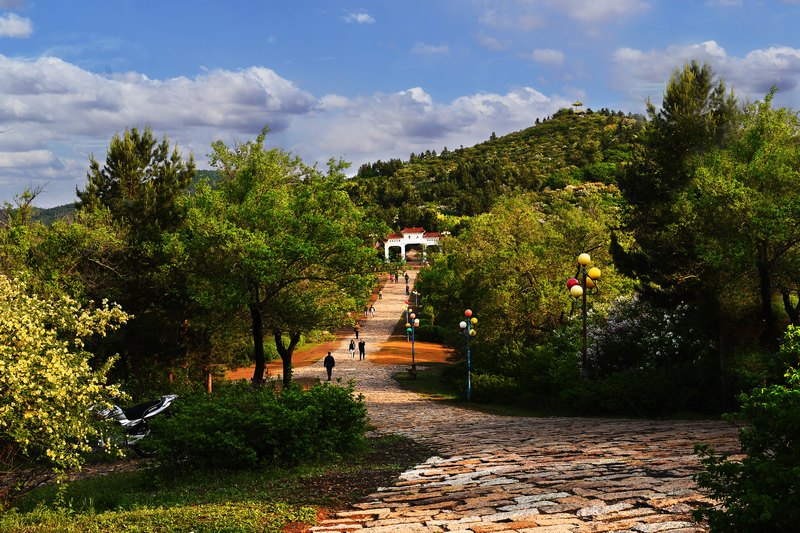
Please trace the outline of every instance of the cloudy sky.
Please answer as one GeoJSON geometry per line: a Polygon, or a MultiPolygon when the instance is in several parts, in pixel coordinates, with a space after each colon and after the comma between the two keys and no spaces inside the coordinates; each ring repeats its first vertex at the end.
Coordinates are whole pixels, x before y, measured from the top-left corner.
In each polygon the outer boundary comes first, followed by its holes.
{"type": "Polygon", "coordinates": [[[150,126],[159,137],[166,135],[187,156],[191,151],[202,169],[212,141],[220,139],[231,145],[253,139],[265,125],[271,129],[267,144],[290,150],[310,163],[339,157],[358,165],[380,159],[407,158],[411,152],[466,146],[531,126],[535,120],[580,100],[587,107],[642,113],[648,96],[658,103],[671,72],[693,57],[708,62],[741,99],[761,99],[773,84],[779,88],[777,103],[800,110],[800,0],[226,0],[0,0],[0,201],[10,201],[27,187],[45,187],[36,204],[45,208],[75,201],[75,187],[84,188],[90,153],[103,162],[111,136],[132,126],[150,126]]]}

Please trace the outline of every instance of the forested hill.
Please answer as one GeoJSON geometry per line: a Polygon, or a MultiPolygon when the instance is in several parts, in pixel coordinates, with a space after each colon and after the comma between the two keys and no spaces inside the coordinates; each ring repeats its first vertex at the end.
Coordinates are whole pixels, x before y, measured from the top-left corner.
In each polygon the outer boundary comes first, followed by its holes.
{"type": "Polygon", "coordinates": [[[351,182],[351,197],[393,227],[423,226],[427,229],[438,229],[439,214],[467,216],[488,211],[501,195],[515,192],[535,191],[592,181],[613,184],[632,155],[636,137],[644,123],[644,118],[607,110],[579,112],[564,108],[553,116],[529,128],[500,137],[493,135],[487,141],[471,147],[414,154],[406,162],[396,159],[363,165],[351,182]]]}

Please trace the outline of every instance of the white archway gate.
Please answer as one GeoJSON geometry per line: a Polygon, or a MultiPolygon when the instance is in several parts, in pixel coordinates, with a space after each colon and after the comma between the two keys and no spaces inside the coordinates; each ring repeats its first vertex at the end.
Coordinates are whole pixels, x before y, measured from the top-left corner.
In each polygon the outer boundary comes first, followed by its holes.
{"type": "Polygon", "coordinates": [[[437,232],[426,232],[423,227],[417,228],[405,228],[399,233],[391,234],[386,237],[384,244],[385,258],[389,260],[389,253],[390,249],[396,247],[400,248],[400,256],[403,261],[406,257],[406,247],[410,245],[421,245],[423,257],[425,259],[425,250],[427,246],[438,246],[441,235],[437,232]]]}

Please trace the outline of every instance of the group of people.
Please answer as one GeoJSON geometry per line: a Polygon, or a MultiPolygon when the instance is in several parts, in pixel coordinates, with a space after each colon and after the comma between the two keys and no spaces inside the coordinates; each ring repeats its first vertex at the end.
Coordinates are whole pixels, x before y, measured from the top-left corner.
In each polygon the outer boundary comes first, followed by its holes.
{"type": "MultiPolygon", "coordinates": [[[[359,352],[359,360],[365,360],[365,341],[361,340],[357,343],[357,347],[359,352]]],[[[354,358],[356,347],[355,339],[351,339],[349,346],[349,350],[351,354],[351,358],[355,359],[354,358]]]]}
{"type": "MultiPolygon", "coordinates": [[[[389,276],[390,281],[394,283],[398,283],[399,281],[400,274],[396,272],[394,273],[390,273],[389,276]]],[[[409,281],[409,276],[408,272],[404,272],[403,275],[406,285],[408,285],[409,281]]]]}
{"type": "MultiPolygon", "coordinates": [[[[351,354],[351,358],[354,359],[356,347],[358,348],[359,356],[359,360],[366,360],[365,347],[365,340],[360,340],[356,345],[355,339],[351,339],[348,348],[351,354]]],[[[323,365],[326,370],[327,376],[327,380],[331,382],[333,368],[335,367],[335,359],[330,351],[329,351],[323,361],[323,365]]]]}
{"type": "MultiPolygon", "coordinates": [[[[353,329],[355,338],[350,340],[348,349],[353,360],[355,357],[355,350],[358,349],[359,357],[360,361],[366,359],[365,348],[365,342],[363,339],[359,340],[360,328],[360,324],[357,320],[353,329]]],[[[335,359],[329,351],[323,361],[323,365],[326,370],[328,382],[332,377],[332,372],[335,365],[335,359]]],[[[371,305],[368,307],[364,306],[364,318],[375,317],[375,306],[371,305]]],[[[406,294],[409,295],[409,274],[405,271],[403,274],[406,284],[406,294]]],[[[399,282],[399,273],[390,274],[390,280],[395,283],[399,282]]],[[[378,294],[378,299],[382,300],[383,294],[381,289],[378,294]]]]}

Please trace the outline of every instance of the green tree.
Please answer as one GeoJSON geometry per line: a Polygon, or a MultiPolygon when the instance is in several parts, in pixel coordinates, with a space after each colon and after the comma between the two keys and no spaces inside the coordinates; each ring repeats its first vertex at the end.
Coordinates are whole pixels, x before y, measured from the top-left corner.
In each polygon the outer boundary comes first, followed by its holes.
{"type": "Polygon", "coordinates": [[[32,473],[31,466],[57,472],[80,467],[83,461],[82,454],[89,450],[100,434],[92,419],[89,407],[102,402],[110,395],[119,395],[118,387],[106,385],[106,375],[113,360],[95,370],[89,365],[93,355],[85,349],[85,342],[94,335],[103,335],[125,323],[127,316],[118,306],[109,306],[105,301],[99,307],[83,308],[74,300],[68,297],[46,300],[28,294],[24,284],[0,275],[0,467],[0,501],[30,489],[40,480],[25,475],[32,473]]]}
{"type": "MultiPolygon", "coordinates": [[[[608,252],[609,229],[618,221],[617,199],[613,190],[600,185],[582,188],[523,195],[502,200],[490,212],[473,218],[458,238],[448,239],[443,244],[443,255],[434,259],[430,268],[423,269],[417,279],[418,286],[426,301],[435,307],[438,324],[456,326],[465,308],[471,308],[480,319],[479,334],[475,343],[477,366],[518,377],[518,364],[525,345],[532,345],[566,322],[571,310],[565,283],[575,272],[575,259],[581,252],[592,252],[594,262],[604,270],[604,278],[614,280],[613,269],[608,252]]],[[[610,298],[617,293],[612,280],[600,294],[601,298],[610,298]]]]}
{"type": "Polygon", "coordinates": [[[287,384],[291,379],[291,357],[301,335],[312,330],[340,326],[347,318],[347,313],[365,300],[373,282],[377,258],[371,248],[371,234],[385,234],[387,228],[366,223],[360,210],[353,205],[345,190],[344,163],[331,161],[326,174],[303,164],[301,160],[281,150],[264,148],[265,130],[257,139],[232,149],[219,142],[213,144],[212,162],[224,178],[217,190],[202,184],[190,202],[188,223],[176,246],[186,262],[180,270],[189,272],[194,297],[208,307],[221,308],[233,313],[245,310],[249,312],[255,363],[253,382],[263,382],[266,361],[263,340],[265,332],[272,335],[283,362],[283,379],[287,384]]]}
{"type": "Polygon", "coordinates": [[[168,266],[170,258],[165,254],[162,241],[165,233],[176,230],[183,222],[185,214],[178,198],[185,193],[195,174],[193,155],[183,162],[176,146],[172,149],[166,137],[159,143],[150,129],[131,128],[122,134],[115,134],[110,143],[104,166],[91,155],[87,186],[83,191],[78,190],[78,212],[109,220],[124,244],[115,257],[108,257],[104,265],[113,268],[96,281],[102,281],[102,286],[93,287],[88,296],[94,299],[108,298],[119,303],[135,317],[112,340],[109,351],[122,353],[123,372],[130,376],[143,377],[142,372],[183,357],[189,348],[185,322],[195,312],[187,295],[184,276],[167,277],[165,273],[176,272],[168,266]]]}
{"type": "MultiPolygon", "coordinates": [[[[713,530],[722,531],[793,531],[800,522],[800,373],[795,366],[786,372],[784,384],[756,389],[740,397],[741,407],[738,413],[727,417],[728,421],[740,425],[739,436],[744,457],[740,459],[733,459],[727,454],[718,455],[709,445],[697,446],[705,470],[696,476],[699,486],[722,505],[716,507],[704,506],[693,513],[698,520],[706,519],[713,530]]],[[[796,365],[800,359],[800,329],[790,326],[785,336],[781,353],[796,365]]]]}
{"type": "Polygon", "coordinates": [[[719,288],[723,295],[735,286],[738,292],[753,287],[760,309],[764,338],[771,343],[776,334],[776,323],[772,308],[773,297],[779,288],[786,290],[797,286],[798,281],[794,266],[800,257],[800,146],[800,121],[796,112],[785,108],[772,109],[773,89],[762,102],[756,102],[747,106],[743,115],[742,126],[726,149],[713,151],[704,159],[686,196],[692,206],[698,234],[697,241],[700,258],[716,271],[722,272],[725,285],[719,288]],[[755,283],[747,282],[755,277],[755,283]]]}
{"type": "Polygon", "coordinates": [[[684,299],[693,300],[702,293],[701,286],[707,280],[712,278],[698,257],[695,240],[697,234],[690,216],[685,194],[692,181],[699,156],[726,145],[737,122],[737,106],[732,92],[728,92],[722,80],[715,82],[711,66],[693,61],[673,74],[666,88],[660,111],[649,101],[646,108],[649,120],[642,134],[642,140],[633,162],[618,183],[628,205],[622,227],[633,239],[627,243],[623,236],[616,236],[613,246],[615,262],[622,271],[639,279],[643,288],[667,297],[673,301],[684,299]]]}
{"type": "Polygon", "coordinates": [[[158,239],[161,232],[172,229],[180,223],[181,215],[176,200],[191,182],[195,175],[195,166],[192,154],[184,163],[176,146],[170,153],[170,145],[165,135],[160,144],[149,127],[141,132],[135,126],[121,134],[117,133],[112,138],[103,168],[94,157],[90,155],[90,169],[87,175],[88,183],[83,191],[77,190],[78,210],[95,209],[101,206],[106,207],[115,219],[123,221],[130,229],[133,242],[158,239]]]}

